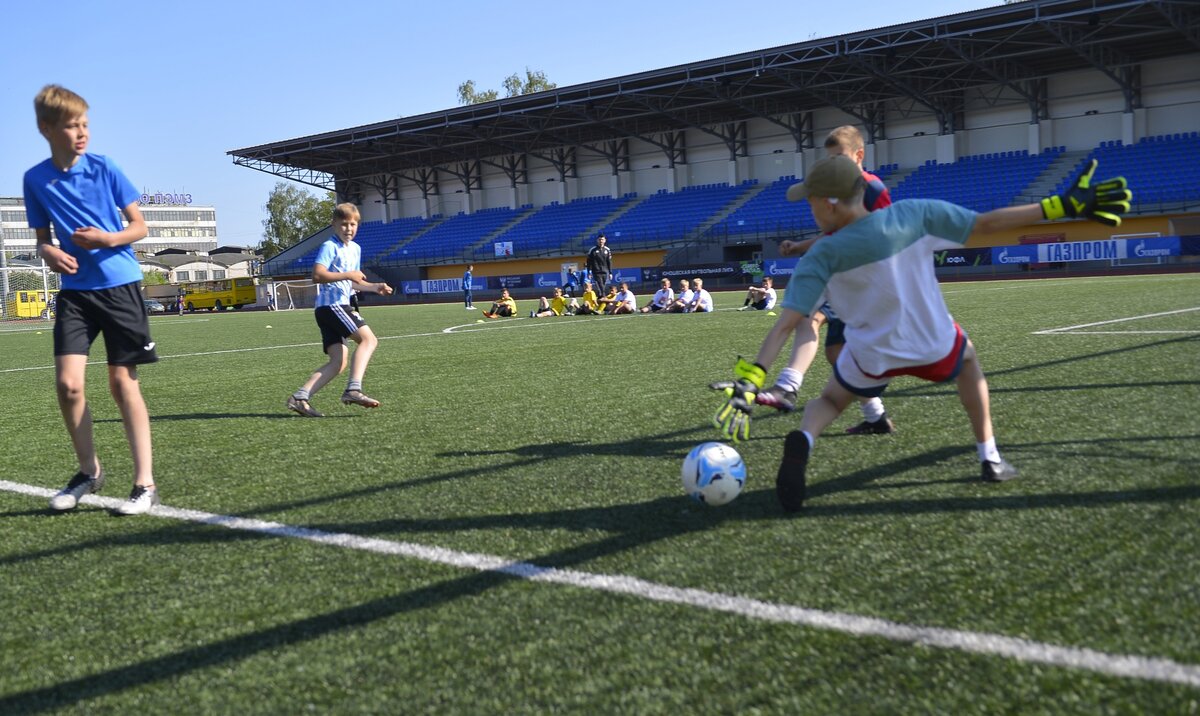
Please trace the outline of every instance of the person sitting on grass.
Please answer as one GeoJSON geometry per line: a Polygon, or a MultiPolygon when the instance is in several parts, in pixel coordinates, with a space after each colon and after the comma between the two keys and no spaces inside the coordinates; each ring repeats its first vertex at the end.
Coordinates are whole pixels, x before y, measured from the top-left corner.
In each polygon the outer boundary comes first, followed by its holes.
{"type": "Polygon", "coordinates": [[[636,297],[629,287],[627,282],[621,282],[619,291],[615,294],[613,307],[611,313],[615,315],[632,314],[637,312],[636,301],[636,297]]]}
{"type": "Polygon", "coordinates": [[[491,319],[495,319],[503,317],[512,317],[516,315],[516,302],[511,296],[507,288],[502,288],[500,296],[492,305],[489,311],[484,312],[483,315],[491,319]]]}
{"type": "Polygon", "coordinates": [[[671,305],[675,298],[674,292],[671,288],[669,279],[664,277],[661,281],[661,287],[654,295],[649,303],[640,309],[641,313],[659,312],[665,310],[671,305]]]}
{"type": "Polygon", "coordinates": [[[774,308],[777,300],[777,294],[773,286],[773,279],[765,276],[762,280],[762,287],[754,286],[749,287],[743,306],[737,310],[742,311],[751,309],[763,311],[768,311],[774,308]]]}
{"type": "Polygon", "coordinates": [[[617,290],[615,285],[610,285],[606,294],[598,299],[599,309],[600,313],[610,315],[614,312],[617,304],[617,290]]]}
{"type": "Polygon", "coordinates": [[[572,304],[577,315],[599,315],[601,312],[601,307],[596,294],[590,281],[582,281],[583,291],[578,302],[573,299],[572,304]]]}
{"type": "Polygon", "coordinates": [[[700,312],[711,312],[714,308],[713,300],[710,293],[703,288],[703,278],[695,278],[693,282],[694,288],[692,300],[685,308],[685,312],[691,313],[700,312]]]}
{"type": "Polygon", "coordinates": [[[568,312],[569,308],[561,288],[555,286],[553,296],[550,300],[543,296],[539,300],[539,308],[531,313],[531,317],[539,318],[542,317],[561,316],[568,312]]]}
{"type": "Polygon", "coordinates": [[[689,280],[680,278],[679,283],[680,289],[674,301],[668,305],[667,312],[676,313],[681,313],[686,312],[687,308],[691,303],[694,297],[694,293],[691,289],[689,280]]]}

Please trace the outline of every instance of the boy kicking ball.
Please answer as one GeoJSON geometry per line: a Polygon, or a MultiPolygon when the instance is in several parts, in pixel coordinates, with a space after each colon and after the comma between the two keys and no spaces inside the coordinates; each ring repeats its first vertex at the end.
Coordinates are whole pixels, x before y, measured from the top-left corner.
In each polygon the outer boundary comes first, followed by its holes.
{"type": "Polygon", "coordinates": [[[344,404],[354,404],[369,408],[379,407],[380,402],[362,392],[362,381],[369,361],[378,344],[378,339],[359,313],[350,307],[352,290],[375,292],[381,295],[392,295],[393,289],[385,283],[368,283],[360,268],[360,247],[353,242],[359,225],[360,215],[355,204],[343,203],[334,208],[332,225],[335,235],[323,243],[315,260],[313,279],[318,285],[315,318],[321,332],[323,349],[329,359],[287,401],[286,407],[304,417],[324,417],[310,405],[310,398],[331,380],[345,370],[347,361],[347,337],[359,343],[350,362],[350,377],[341,399],[344,404]]]}

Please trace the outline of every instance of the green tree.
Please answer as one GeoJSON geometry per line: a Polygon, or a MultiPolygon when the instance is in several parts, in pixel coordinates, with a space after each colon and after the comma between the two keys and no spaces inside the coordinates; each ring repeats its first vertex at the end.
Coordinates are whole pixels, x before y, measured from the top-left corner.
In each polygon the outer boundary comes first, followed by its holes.
{"type": "MultiPolygon", "coordinates": [[[[527,66],[524,78],[515,73],[505,78],[502,83],[505,93],[505,97],[512,97],[544,91],[556,88],[556,84],[548,80],[544,72],[530,70],[527,66]]],[[[458,96],[460,105],[467,105],[493,101],[499,98],[499,92],[494,89],[481,91],[477,90],[474,80],[467,80],[458,86],[458,96]]]]}
{"type": "Polygon", "coordinates": [[[268,259],[324,228],[330,224],[335,200],[332,192],[327,192],[322,196],[315,195],[285,182],[278,182],[271,191],[265,207],[269,217],[263,220],[264,238],[258,249],[264,259],[268,259]]]}

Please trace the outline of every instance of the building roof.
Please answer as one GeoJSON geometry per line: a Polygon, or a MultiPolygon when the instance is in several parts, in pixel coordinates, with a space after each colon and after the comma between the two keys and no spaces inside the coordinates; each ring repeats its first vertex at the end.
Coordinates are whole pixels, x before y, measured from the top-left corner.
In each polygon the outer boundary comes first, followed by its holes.
{"type": "Polygon", "coordinates": [[[514,174],[524,170],[504,158],[527,154],[565,169],[568,160],[562,148],[575,147],[621,162],[617,141],[635,138],[672,150],[664,134],[693,128],[722,137],[735,153],[741,138],[735,124],[758,117],[789,130],[799,149],[812,147],[812,129],[800,115],[832,106],[847,112],[865,127],[870,140],[884,138],[883,109],[896,106],[937,117],[942,134],[954,132],[966,95],[999,88],[1027,101],[1039,113],[1046,104],[1044,81],[1051,75],[1080,70],[1100,70],[1124,91],[1127,110],[1140,106],[1138,63],[1200,52],[1200,5],[1193,0],[1033,0],[708,60],[230,151],[235,163],[350,196],[360,184],[395,197],[395,176],[428,185],[433,166],[470,180],[480,161],[514,174]]]}

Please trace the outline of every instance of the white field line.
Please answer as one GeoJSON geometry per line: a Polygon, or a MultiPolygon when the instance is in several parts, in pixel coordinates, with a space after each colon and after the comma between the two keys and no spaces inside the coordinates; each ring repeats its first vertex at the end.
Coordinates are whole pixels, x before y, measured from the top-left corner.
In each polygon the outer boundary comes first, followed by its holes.
{"type": "MultiPolygon", "coordinates": [[[[368,552],[411,558],[463,569],[496,572],[531,581],[558,584],[732,614],[755,620],[809,627],[858,636],[883,638],[898,642],[1013,659],[1025,663],[1038,663],[1126,678],[1174,683],[1200,688],[1200,665],[1182,663],[1163,658],[1107,653],[1085,648],[1066,647],[996,634],[909,625],[883,619],[768,602],[738,596],[659,584],[628,576],[599,574],[539,566],[502,557],[340,533],[333,533],[279,523],[159,505],[150,516],[178,520],[368,552]]],[[[0,479],[0,490],[47,499],[55,494],[55,490],[0,479]]],[[[87,495],[81,503],[112,509],[123,500],[87,495]]]]}
{"type": "MultiPolygon", "coordinates": [[[[468,333],[522,327],[558,325],[585,325],[604,320],[629,319],[634,317],[622,315],[623,316],[603,316],[586,320],[557,322],[550,320],[541,321],[525,320],[529,317],[517,317],[504,320],[504,325],[490,325],[484,326],[474,323],[455,325],[440,331],[377,337],[381,341],[439,336],[449,334],[460,335],[468,333]],[[527,321],[514,326],[514,321],[527,321]]],[[[206,356],[321,346],[321,342],[308,342],[304,343],[218,350],[159,356],[160,360],[176,359],[206,356]]],[[[34,371],[54,370],[53,365],[23,367],[0,369],[0,374],[34,371]]],[[[107,363],[101,359],[87,362],[87,365],[102,365],[107,363]]],[[[719,310],[737,310],[735,309],[715,309],[719,310]]]]}
{"type": "MultiPolygon", "coordinates": [[[[1079,329],[1145,319],[1191,312],[1200,310],[1200,307],[1188,308],[1156,313],[1147,314],[1058,328],[1047,329],[1033,332],[1032,335],[1064,334],[1077,331],[1076,335],[1117,334],[1124,332],[1112,331],[1107,332],[1091,331],[1079,331],[1079,329]]],[[[1200,333],[1200,331],[1185,330],[1183,331],[1131,331],[1127,333],[1178,333],[1189,334],[1200,333]]]]}

